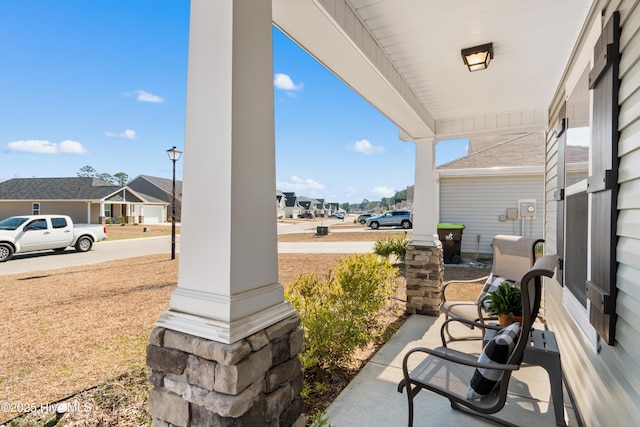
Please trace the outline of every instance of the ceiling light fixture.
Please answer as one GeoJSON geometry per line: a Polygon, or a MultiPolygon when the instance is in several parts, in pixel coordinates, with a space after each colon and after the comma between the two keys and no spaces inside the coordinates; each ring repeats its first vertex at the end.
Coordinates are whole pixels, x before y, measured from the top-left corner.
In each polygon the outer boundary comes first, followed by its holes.
{"type": "Polygon", "coordinates": [[[462,57],[465,64],[468,68],[470,72],[486,69],[493,57],[493,48],[492,43],[486,44],[461,50],[462,57]]]}

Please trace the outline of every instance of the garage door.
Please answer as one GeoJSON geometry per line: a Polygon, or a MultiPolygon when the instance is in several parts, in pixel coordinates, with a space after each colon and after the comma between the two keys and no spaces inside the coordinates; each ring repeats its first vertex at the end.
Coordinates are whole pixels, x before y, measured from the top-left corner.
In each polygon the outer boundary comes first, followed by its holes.
{"type": "Polygon", "coordinates": [[[144,223],[147,224],[156,223],[160,223],[165,222],[164,217],[163,219],[164,211],[163,207],[159,206],[144,206],[144,223]]]}

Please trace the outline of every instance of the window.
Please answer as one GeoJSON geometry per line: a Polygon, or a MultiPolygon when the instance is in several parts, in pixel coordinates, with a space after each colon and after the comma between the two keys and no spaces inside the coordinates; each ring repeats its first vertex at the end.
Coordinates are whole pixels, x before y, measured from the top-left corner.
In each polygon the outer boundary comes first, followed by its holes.
{"type": "Polygon", "coordinates": [[[615,340],[616,248],[618,144],[619,40],[620,32],[618,12],[604,27],[599,39],[595,44],[593,62],[578,76],[576,86],[571,90],[561,115],[563,126],[558,127],[558,191],[556,195],[558,216],[557,231],[558,251],[562,259],[559,281],[563,284],[563,303],[577,324],[595,348],[598,335],[611,346],[615,340]]]}
{"type": "Polygon", "coordinates": [[[112,205],[110,204],[105,204],[104,207],[104,216],[107,218],[111,218],[112,216],[112,205]]]}
{"type": "Polygon", "coordinates": [[[25,226],[25,230],[46,230],[47,228],[47,224],[45,219],[38,219],[31,222],[25,226]]]}
{"type": "Polygon", "coordinates": [[[36,202],[32,203],[32,215],[40,215],[40,203],[36,202]]]}
{"type": "Polygon", "coordinates": [[[51,218],[52,228],[55,229],[66,228],[67,226],[67,222],[65,218],[61,217],[51,218]]]}
{"type": "Polygon", "coordinates": [[[564,154],[565,221],[565,232],[564,284],[572,293],[583,307],[587,308],[587,299],[585,285],[587,278],[588,223],[588,208],[587,181],[589,170],[590,130],[590,94],[588,84],[589,66],[583,72],[576,86],[566,102],[566,132],[564,154]]]}

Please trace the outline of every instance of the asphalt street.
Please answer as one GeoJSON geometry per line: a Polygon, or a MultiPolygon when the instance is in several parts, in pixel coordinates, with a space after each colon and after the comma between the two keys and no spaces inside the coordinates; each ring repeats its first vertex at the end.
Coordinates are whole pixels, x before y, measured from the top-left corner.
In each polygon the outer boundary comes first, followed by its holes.
{"type": "MultiPolygon", "coordinates": [[[[170,257],[171,241],[171,236],[160,236],[143,238],[97,242],[91,251],[80,254],[70,247],[60,253],[49,251],[36,252],[16,255],[10,260],[0,264],[0,275],[30,272],[83,265],[147,255],[162,254],[166,253],[170,257]]],[[[279,253],[363,253],[370,252],[376,237],[372,235],[372,242],[279,242],[278,247],[279,253]]],[[[307,232],[311,231],[319,224],[303,222],[295,224],[278,224],[278,234],[307,232]]],[[[324,225],[339,224],[339,220],[324,221],[324,225]]],[[[179,252],[180,237],[179,234],[176,238],[176,251],[179,252]]],[[[367,230],[358,228],[347,231],[367,230]]]]}
{"type": "MultiPolygon", "coordinates": [[[[160,236],[154,237],[96,242],[90,252],[79,253],[70,247],[60,253],[49,251],[35,252],[15,255],[11,260],[0,264],[0,275],[45,270],[97,263],[114,260],[140,256],[167,253],[170,257],[171,245],[171,236],[160,236]]],[[[176,247],[179,248],[179,234],[176,238],[176,247]]]]}

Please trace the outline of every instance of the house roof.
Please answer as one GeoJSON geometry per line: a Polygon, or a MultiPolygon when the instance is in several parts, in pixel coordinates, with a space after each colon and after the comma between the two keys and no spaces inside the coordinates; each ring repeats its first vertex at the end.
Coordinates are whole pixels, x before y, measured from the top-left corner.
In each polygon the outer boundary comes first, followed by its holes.
{"type": "Polygon", "coordinates": [[[66,178],[15,178],[0,183],[0,200],[101,200],[113,195],[112,200],[118,200],[118,195],[114,194],[124,188],[131,193],[142,198],[147,202],[156,203],[166,203],[149,195],[134,192],[126,187],[116,185],[98,178],[88,177],[68,177],[66,178]]]}
{"type": "Polygon", "coordinates": [[[87,177],[69,177],[67,178],[15,178],[0,183],[0,200],[99,200],[112,194],[122,187],[97,178],[87,177]]]}
{"type": "MultiPolygon", "coordinates": [[[[140,178],[144,179],[162,190],[168,194],[172,194],[173,188],[173,180],[169,179],[151,176],[145,175],[139,175],[136,179],[140,178]]],[[[176,187],[176,197],[181,199],[182,191],[182,181],[176,179],[175,183],[176,187]]]]}
{"type": "Polygon", "coordinates": [[[470,147],[474,146],[479,150],[472,152],[466,156],[438,166],[437,170],[494,168],[543,166],[545,161],[545,142],[543,133],[530,133],[511,135],[507,138],[498,136],[494,138],[487,137],[470,139],[470,147]]]}
{"type": "Polygon", "coordinates": [[[293,207],[297,206],[297,198],[295,194],[295,192],[282,192],[285,196],[285,206],[288,207],[293,207]]]}

